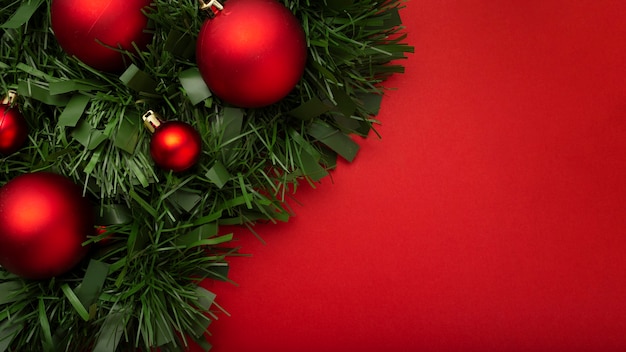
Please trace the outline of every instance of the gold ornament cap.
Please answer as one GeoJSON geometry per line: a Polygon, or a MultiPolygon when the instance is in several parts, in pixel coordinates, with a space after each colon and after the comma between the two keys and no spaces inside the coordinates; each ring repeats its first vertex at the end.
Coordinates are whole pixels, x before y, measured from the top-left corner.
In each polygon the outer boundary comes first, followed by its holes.
{"type": "Polygon", "coordinates": [[[8,91],[6,95],[3,99],[1,103],[3,105],[11,105],[16,101],[17,97],[17,92],[14,90],[8,90],[8,91]]]}
{"type": "Polygon", "coordinates": [[[200,5],[199,9],[208,13],[210,17],[214,17],[218,12],[223,10],[223,5],[220,1],[216,0],[199,0],[200,5]]]}
{"type": "Polygon", "coordinates": [[[155,112],[151,110],[148,110],[142,117],[145,127],[153,134],[156,130],[163,122],[160,116],[155,112]]]}

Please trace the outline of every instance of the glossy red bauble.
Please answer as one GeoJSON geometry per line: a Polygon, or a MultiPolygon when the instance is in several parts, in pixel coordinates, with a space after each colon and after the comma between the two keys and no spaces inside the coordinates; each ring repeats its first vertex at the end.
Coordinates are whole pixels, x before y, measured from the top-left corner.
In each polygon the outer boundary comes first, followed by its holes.
{"type": "Polygon", "coordinates": [[[262,107],[278,102],[291,92],[302,76],[307,61],[307,49],[304,31],[298,19],[282,4],[276,0],[228,0],[224,5],[224,9],[203,24],[198,38],[196,55],[198,68],[207,85],[214,94],[228,103],[241,107],[262,107]]]}
{"type": "Polygon", "coordinates": [[[145,32],[149,20],[142,11],[151,4],[151,0],[53,0],[50,8],[51,26],[58,43],[68,55],[74,56],[86,64],[96,69],[109,72],[121,71],[125,66],[123,54],[108,47],[114,47],[133,52],[133,41],[141,51],[151,41],[151,35],[145,32]]]}
{"type": "Polygon", "coordinates": [[[8,105],[0,105],[0,154],[7,155],[14,153],[24,145],[28,136],[28,126],[23,116],[16,107],[11,107],[8,105]]]}
{"type": "Polygon", "coordinates": [[[199,133],[189,124],[179,121],[167,121],[158,126],[152,137],[150,145],[150,153],[157,166],[166,170],[171,170],[175,172],[180,172],[188,169],[197,163],[200,156],[202,143],[199,133]]]}
{"type": "Polygon", "coordinates": [[[89,203],[82,195],[81,188],[64,176],[46,172],[38,172],[19,176],[13,179],[0,188],[0,265],[10,272],[29,279],[44,279],[60,275],[72,269],[86,254],[88,248],[81,245],[94,231],[93,211],[89,203]]]}

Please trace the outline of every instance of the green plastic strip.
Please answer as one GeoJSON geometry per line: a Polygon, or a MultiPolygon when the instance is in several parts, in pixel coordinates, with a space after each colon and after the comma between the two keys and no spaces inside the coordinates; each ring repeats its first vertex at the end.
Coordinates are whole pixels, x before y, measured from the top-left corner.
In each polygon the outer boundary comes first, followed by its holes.
{"type": "Polygon", "coordinates": [[[192,68],[187,70],[183,71],[179,74],[179,79],[192,104],[195,105],[199,103],[212,96],[211,92],[204,81],[201,75],[199,70],[196,68],[192,68]]]}
{"type": "Polygon", "coordinates": [[[198,286],[196,289],[196,293],[198,297],[199,298],[197,302],[198,306],[206,311],[210,309],[213,304],[216,297],[216,294],[213,293],[209,291],[202,287],[198,286]]]}
{"type": "Polygon", "coordinates": [[[76,295],[84,307],[90,307],[98,298],[103,287],[109,271],[109,265],[97,260],[91,259],[82,282],[76,290],[76,295]]]}
{"type": "Polygon", "coordinates": [[[321,122],[316,122],[311,125],[307,133],[336,152],[349,162],[353,161],[359,149],[359,145],[348,136],[336,129],[321,122]]]}
{"type": "Polygon", "coordinates": [[[167,199],[173,203],[177,205],[188,213],[192,211],[200,201],[202,197],[195,193],[182,190],[178,190],[171,194],[167,199]]]}
{"type": "Polygon", "coordinates": [[[99,333],[93,352],[115,352],[123,335],[126,323],[124,311],[115,304],[107,316],[99,333]]]}
{"type": "Polygon", "coordinates": [[[297,118],[303,120],[307,121],[319,116],[329,111],[330,107],[322,102],[318,97],[315,97],[302,104],[288,113],[289,115],[297,118]]]}
{"type": "Polygon", "coordinates": [[[50,82],[49,86],[49,90],[51,95],[55,95],[68,93],[80,91],[86,91],[103,90],[102,85],[104,83],[93,80],[64,80],[60,81],[50,82]]]}
{"type": "Polygon", "coordinates": [[[74,139],[84,146],[90,150],[93,150],[99,146],[103,142],[107,139],[106,135],[102,131],[94,129],[90,124],[84,121],[80,121],[74,129],[72,130],[71,135],[74,139]]]}
{"type": "Polygon", "coordinates": [[[90,98],[87,96],[80,94],[75,94],[70,100],[59,117],[58,125],[62,127],[75,127],[85,110],[89,102],[90,98]]]}
{"type": "Polygon", "coordinates": [[[6,352],[8,349],[13,339],[25,326],[21,324],[15,324],[8,320],[5,320],[0,326],[0,352],[6,352]]]}
{"type": "Polygon", "coordinates": [[[344,116],[349,117],[353,115],[357,107],[356,103],[353,100],[349,94],[344,90],[338,87],[332,87],[331,89],[335,101],[339,110],[344,116]]]}
{"type": "Polygon", "coordinates": [[[142,71],[135,65],[131,64],[125,72],[121,75],[119,79],[128,87],[134,90],[139,92],[143,92],[152,94],[156,93],[157,82],[151,77],[146,73],[142,71]]]}
{"type": "Polygon", "coordinates": [[[0,26],[2,28],[15,29],[27,23],[32,16],[36,11],[40,5],[45,1],[41,0],[28,0],[21,5],[15,12],[11,18],[6,22],[0,26]]]}
{"type": "Polygon", "coordinates": [[[39,321],[43,337],[43,342],[44,351],[48,352],[53,350],[53,344],[52,337],[49,320],[48,319],[45,308],[45,303],[43,298],[39,298],[38,313],[39,321]]]}
{"type": "Polygon", "coordinates": [[[139,120],[136,120],[127,117],[123,117],[125,118],[122,120],[120,128],[116,131],[114,145],[119,148],[131,154],[134,154],[135,149],[139,142],[141,124],[134,122],[139,120]]]}
{"type": "Polygon", "coordinates": [[[121,204],[113,204],[109,205],[105,205],[98,208],[96,220],[96,224],[103,225],[115,225],[124,224],[129,222],[133,220],[132,214],[130,209],[128,206],[121,204]]]}
{"type": "Polygon", "coordinates": [[[16,295],[16,291],[17,291],[23,288],[23,284],[17,281],[10,281],[6,282],[0,283],[0,305],[4,305],[4,304],[16,301],[19,297],[19,295],[16,295]]]}
{"type": "Polygon", "coordinates": [[[68,284],[62,284],[61,288],[66,297],[70,303],[74,308],[81,318],[85,321],[89,321],[89,314],[74,292],[69,286],[68,284]]]}
{"type": "Polygon", "coordinates": [[[216,222],[211,222],[198,227],[192,231],[184,235],[177,237],[175,241],[176,245],[181,245],[188,246],[199,241],[213,237],[217,235],[218,231],[218,227],[216,222]]]}
{"type": "Polygon", "coordinates": [[[37,84],[30,80],[26,81],[22,80],[18,82],[18,87],[17,91],[20,96],[29,97],[42,102],[48,105],[57,106],[59,107],[66,106],[69,101],[69,97],[65,95],[51,95],[49,89],[43,87],[37,84]]]}
{"type": "Polygon", "coordinates": [[[188,33],[184,33],[174,29],[169,33],[163,48],[176,56],[184,58],[191,58],[195,52],[196,46],[196,42],[194,38],[188,33]]]}
{"type": "Polygon", "coordinates": [[[231,175],[226,168],[221,162],[217,161],[214,164],[205,174],[206,177],[219,188],[222,189],[227,182],[231,179],[231,175]]]}

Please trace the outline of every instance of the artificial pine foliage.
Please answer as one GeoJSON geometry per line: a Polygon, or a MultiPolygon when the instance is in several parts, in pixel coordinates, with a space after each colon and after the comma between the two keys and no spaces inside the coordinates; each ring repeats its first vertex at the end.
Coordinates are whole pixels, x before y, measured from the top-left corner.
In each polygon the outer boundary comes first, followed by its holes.
{"type": "Polygon", "coordinates": [[[58,45],[50,28],[50,0],[2,1],[0,5],[0,94],[17,89],[19,106],[30,128],[28,143],[16,153],[0,157],[0,186],[21,174],[43,170],[62,174],[83,187],[84,193],[96,207],[99,230],[90,238],[91,252],[83,263],[64,276],[38,281],[25,280],[0,269],[0,351],[148,351],[158,346],[163,351],[183,350],[192,339],[209,348],[204,336],[210,323],[223,311],[215,302],[215,295],[200,285],[206,279],[227,280],[228,257],[237,253],[228,243],[232,236],[219,231],[219,225],[251,225],[258,221],[287,221],[291,214],[283,204],[301,182],[313,183],[326,176],[339,156],[351,162],[359,149],[349,135],[367,136],[376,122],[374,118],[384,91],[381,83],[391,74],[403,72],[398,61],[413,49],[405,43],[399,14],[400,0],[319,0],[281,0],[300,20],[307,36],[308,61],[303,78],[291,94],[279,103],[260,109],[241,109],[226,105],[209,93],[198,72],[194,56],[196,36],[206,16],[195,1],[156,0],[146,11],[154,37],[147,50],[126,57],[130,67],[120,75],[100,72],[65,54],[58,45]],[[158,111],[166,119],[185,121],[201,132],[202,152],[199,163],[189,171],[174,173],[156,169],[148,151],[149,133],[143,128],[141,117],[148,110],[158,111]]]}

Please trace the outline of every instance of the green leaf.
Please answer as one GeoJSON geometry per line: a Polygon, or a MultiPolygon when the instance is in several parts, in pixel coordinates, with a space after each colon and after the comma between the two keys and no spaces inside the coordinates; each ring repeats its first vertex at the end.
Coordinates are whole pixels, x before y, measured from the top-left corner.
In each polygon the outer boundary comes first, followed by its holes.
{"type": "Polygon", "coordinates": [[[132,189],[129,193],[132,199],[133,199],[146,211],[152,216],[156,218],[158,215],[157,211],[148,203],[140,196],[133,190],[132,189]]]}
{"type": "Polygon", "coordinates": [[[120,308],[115,304],[105,319],[101,329],[97,335],[97,339],[94,347],[93,352],[115,352],[124,333],[125,327],[128,322],[126,318],[126,309],[120,308]]]}
{"type": "Polygon", "coordinates": [[[133,220],[132,213],[129,207],[123,204],[112,204],[108,205],[104,205],[98,208],[96,220],[96,224],[101,225],[118,225],[128,223],[133,220]]]}
{"type": "Polygon", "coordinates": [[[356,103],[352,99],[350,95],[344,90],[338,87],[334,86],[332,88],[333,98],[339,110],[344,116],[349,117],[353,115],[357,107],[356,103]]]}
{"type": "Polygon", "coordinates": [[[202,198],[196,193],[191,192],[183,190],[178,190],[171,194],[167,199],[172,203],[177,205],[188,213],[192,211],[201,200],[202,198]]]}
{"type": "Polygon", "coordinates": [[[135,65],[131,64],[123,74],[119,78],[126,86],[138,92],[143,92],[151,94],[155,94],[158,83],[149,75],[141,70],[135,65]]]}
{"type": "Polygon", "coordinates": [[[140,138],[140,129],[142,125],[134,120],[125,116],[122,121],[120,127],[115,134],[115,138],[114,145],[130,154],[133,154],[138,143],[140,138]]]}
{"type": "Polygon", "coordinates": [[[304,174],[309,177],[314,181],[319,181],[324,177],[328,175],[327,170],[321,166],[319,162],[309,153],[303,150],[301,150],[297,155],[300,166],[304,174]]]}
{"type": "Polygon", "coordinates": [[[2,28],[14,29],[20,27],[29,21],[31,17],[36,11],[40,5],[45,1],[42,0],[28,0],[21,5],[9,20],[0,26],[2,28]]]}
{"type": "Polygon", "coordinates": [[[50,326],[46,312],[44,299],[40,297],[38,308],[39,324],[40,322],[41,330],[43,335],[43,339],[42,343],[45,351],[53,351],[53,344],[51,331],[50,326]]]}
{"type": "Polygon", "coordinates": [[[310,135],[336,152],[349,162],[353,161],[359,149],[359,145],[348,136],[339,131],[334,128],[320,122],[315,122],[309,127],[308,134],[310,135]]]}
{"type": "Polygon", "coordinates": [[[16,324],[9,320],[4,320],[0,325],[0,352],[6,352],[8,349],[12,341],[21,331],[25,326],[22,324],[16,324]]]}
{"type": "Polygon", "coordinates": [[[74,292],[67,283],[61,286],[62,291],[68,300],[75,310],[84,321],[89,321],[89,314],[74,292]]]}
{"type": "Polygon", "coordinates": [[[241,136],[241,133],[243,122],[244,113],[242,109],[229,107],[224,109],[222,115],[216,119],[218,125],[220,125],[222,132],[222,136],[221,140],[222,144],[221,148],[222,154],[225,160],[229,160],[231,158],[241,136]]]}
{"type": "Polygon", "coordinates": [[[87,148],[87,149],[92,150],[96,149],[99,145],[107,139],[106,135],[102,131],[95,129],[88,123],[84,121],[80,121],[74,129],[72,130],[71,135],[74,139],[87,148]]]}
{"type": "Polygon", "coordinates": [[[222,236],[205,239],[200,240],[187,245],[188,248],[190,248],[202,246],[211,246],[231,241],[233,237],[233,234],[228,234],[222,236]]]}
{"type": "MultiPolygon", "coordinates": [[[[175,241],[176,245],[181,245],[191,247],[190,245],[199,241],[207,239],[216,236],[218,232],[218,227],[216,222],[210,222],[198,227],[192,231],[184,235],[177,237],[175,241]]],[[[215,220],[221,216],[221,213],[219,213],[215,220]]]]}
{"type": "Polygon", "coordinates": [[[198,218],[193,222],[193,225],[198,226],[210,223],[216,221],[222,217],[222,211],[217,211],[219,212],[212,213],[208,215],[198,218]]]}
{"type": "Polygon", "coordinates": [[[13,302],[19,299],[19,295],[15,292],[20,290],[25,286],[21,282],[17,281],[10,281],[6,282],[0,283],[0,305],[3,305],[7,303],[13,302]]]}
{"type": "Polygon", "coordinates": [[[222,163],[216,160],[213,165],[205,174],[206,177],[219,188],[223,188],[226,183],[232,178],[228,171],[222,163]]]}
{"type": "Polygon", "coordinates": [[[195,52],[196,46],[196,42],[194,38],[188,33],[179,31],[173,28],[168,35],[166,41],[164,45],[164,50],[168,51],[177,56],[183,58],[191,58],[195,52]]]}
{"type": "Polygon", "coordinates": [[[84,307],[89,307],[96,301],[103,287],[109,271],[109,265],[95,259],[91,259],[88,266],[82,282],[76,290],[76,295],[77,297],[84,307]]]}
{"type": "Polygon", "coordinates": [[[212,96],[211,92],[204,81],[198,69],[196,68],[193,68],[183,71],[179,74],[179,79],[192,104],[195,105],[199,103],[212,96]]]}
{"type": "Polygon", "coordinates": [[[359,98],[363,104],[364,108],[369,114],[374,115],[378,115],[381,106],[383,95],[376,93],[371,93],[369,94],[364,94],[358,95],[358,99],[359,98]]]}
{"type": "Polygon", "coordinates": [[[349,7],[353,4],[354,0],[325,0],[325,4],[330,8],[334,10],[339,11],[343,10],[349,7]]]}
{"type": "Polygon", "coordinates": [[[329,111],[330,107],[322,102],[318,97],[313,97],[313,98],[302,104],[296,108],[290,111],[288,114],[299,119],[307,121],[319,116],[329,111]]]}
{"type": "Polygon", "coordinates": [[[69,101],[69,97],[65,95],[51,95],[49,89],[43,87],[30,80],[20,80],[18,83],[18,87],[17,91],[20,96],[29,97],[42,102],[48,105],[57,106],[61,107],[66,106],[69,101]]]}
{"type": "Polygon", "coordinates": [[[98,81],[92,80],[64,80],[62,81],[55,81],[49,83],[49,91],[51,95],[55,95],[62,94],[79,91],[86,91],[103,90],[103,83],[98,81]]]}
{"type": "Polygon", "coordinates": [[[86,108],[89,102],[90,98],[84,95],[80,94],[75,94],[69,101],[62,113],[59,117],[58,125],[62,127],[75,127],[86,108]]]}
{"type": "Polygon", "coordinates": [[[202,287],[198,286],[195,291],[196,294],[198,298],[197,305],[202,309],[206,311],[210,309],[213,304],[216,297],[216,294],[213,293],[209,291],[202,287]]]}

